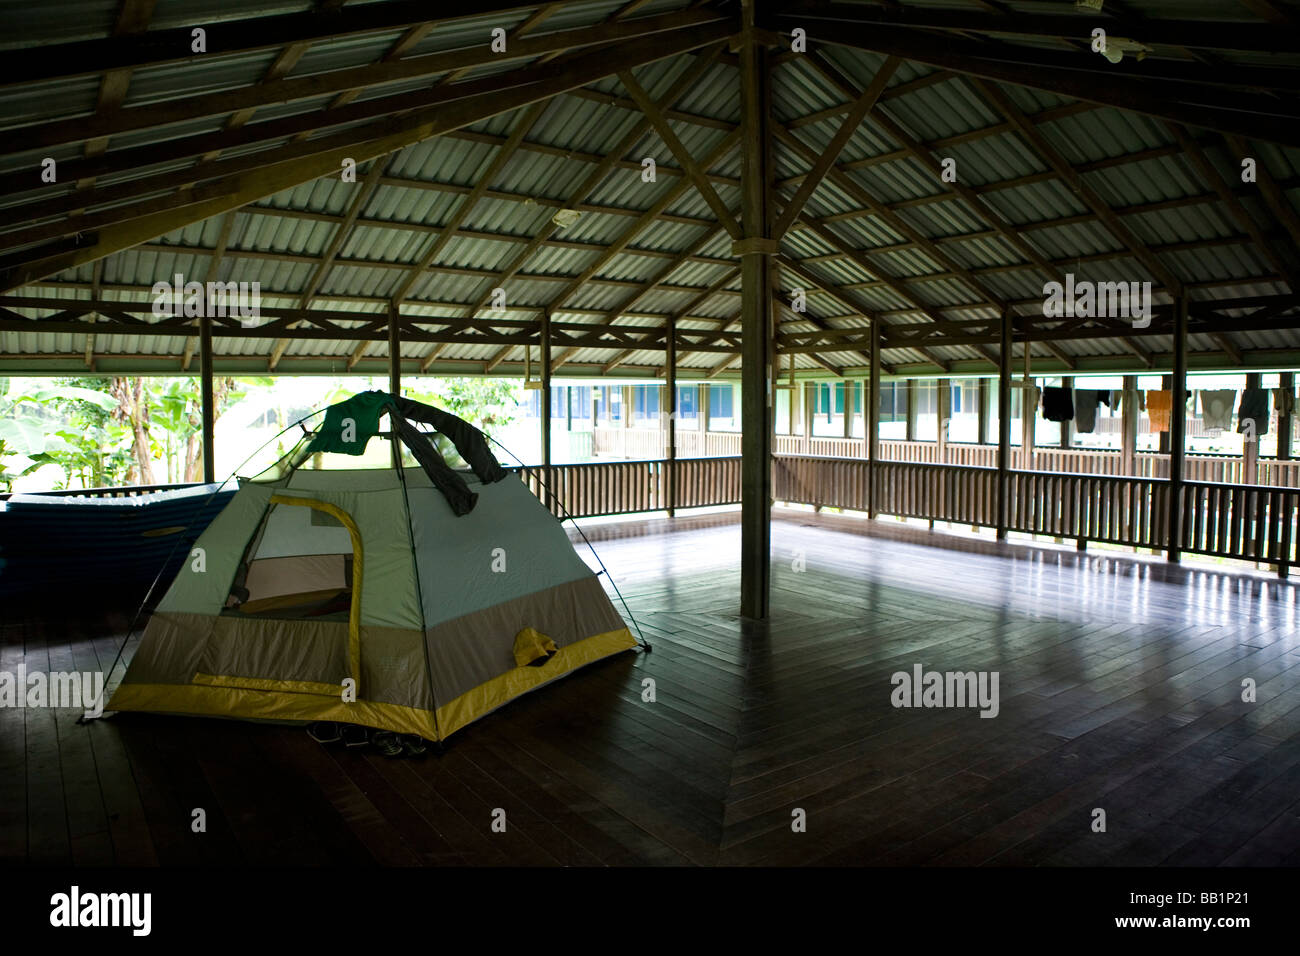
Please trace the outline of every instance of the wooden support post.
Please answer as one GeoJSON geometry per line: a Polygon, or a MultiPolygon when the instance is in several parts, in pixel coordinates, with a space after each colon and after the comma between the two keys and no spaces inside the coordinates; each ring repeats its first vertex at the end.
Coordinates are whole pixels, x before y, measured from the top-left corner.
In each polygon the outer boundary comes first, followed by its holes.
{"type": "Polygon", "coordinates": [[[202,435],[203,466],[204,482],[211,483],[215,481],[215,450],[214,443],[215,423],[213,354],[211,317],[207,314],[210,310],[205,307],[199,321],[202,435]]]}
{"type": "Polygon", "coordinates": [[[990,396],[989,379],[981,377],[978,381],[977,392],[978,409],[977,418],[977,443],[986,446],[989,442],[990,396]]]}
{"type": "Polygon", "coordinates": [[[1026,321],[1026,332],[1023,350],[1023,372],[1021,384],[1021,414],[1022,418],[1021,469],[1031,471],[1035,468],[1034,456],[1036,421],[1038,406],[1037,391],[1032,373],[1032,359],[1028,329],[1026,321]]]}
{"type": "Polygon", "coordinates": [[[852,425],[855,414],[853,410],[856,383],[846,380],[838,384],[840,389],[843,401],[843,436],[846,440],[852,437],[852,425]]]}
{"type": "MultiPolygon", "coordinates": [[[[387,326],[389,373],[389,392],[393,395],[400,395],[401,381],[401,354],[400,350],[399,311],[398,307],[389,305],[387,326]]],[[[401,447],[396,436],[396,428],[393,426],[390,442],[391,461],[394,468],[400,470],[403,466],[401,447]]]]}
{"type": "Polygon", "coordinates": [[[951,418],[951,379],[943,378],[937,381],[937,422],[936,443],[937,459],[939,463],[947,463],[947,448],[951,418]]]}
{"type": "Polygon", "coordinates": [[[1179,562],[1181,550],[1183,509],[1182,504],[1183,470],[1186,439],[1188,299],[1184,294],[1177,297],[1174,304],[1174,354],[1169,439],[1170,446],[1168,496],[1168,540],[1167,555],[1170,562],[1179,562]]]}
{"type": "MultiPolygon", "coordinates": [[[[1171,430],[1158,433],[1158,449],[1160,454],[1169,456],[1171,448],[1171,430]]],[[[1174,387],[1174,376],[1170,375],[1166,375],[1161,377],[1161,388],[1165,390],[1172,390],[1174,387]]],[[[1172,430],[1172,412],[1171,414],[1171,428],[1172,430]]]]}
{"type": "Polygon", "coordinates": [[[811,443],[815,420],[817,382],[806,382],[802,391],[803,426],[801,446],[803,455],[811,455],[811,443]]]}
{"type": "Polygon", "coordinates": [[[1280,387],[1285,396],[1285,406],[1279,407],[1277,447],[1277,459],[1282,460],[1291,460],[1293,452],[1292,448],[1294,427],[1295,383],[1295,372],[1283,372],[1280,376],[1280,387]]]}
{"type": "Polygon", "coordinates": [[[1123,391],[1121,399],[1121,475],[1132,476],[1136,474],[1136,449],[1139,417],[1137,379],[1136,375],[1125,375],[1123,381],[1123,391]]]}
{"type": "Polygon", "coordinates": [[[755,0],[742,0],[740,45],[742,153],[741,184],[744,237],[741,253],[742,295],[742,410],[741,615],[752,620],[766,620],[769,613],[770,585],[772,437],[772,397],[769,361],[772,333],[772,257],[777,245],[771,238],[774,217],[771,199],[772,178],[768,55],[757,37],[755,26],[755,0]]]}
{"type": "Polygon", "coordinates": [[[400,395],[401,363],[399,313],[396,308],[390,308],[388,318],[388,327],[389,379],[389,390],[392,395],[400,395]]]}
{"type": "Polygon", "coordinates": [[[905,426],[905,441],[912,442],[916,440],[917,407],[918,382],[914,379],[907,379],[905,385],[905,391],[907,403],[905,426]]]}
{"type": "Polygon", "coordinates": [[[1013,318],[1009,309],[1004,309],[1001,320],[999,361],[998,412],[997,499],[996,532],[998,540],[1006,540],[1009,523],[1010,439],[1011,417],[1012,365],[1013,318]]]}
{"type": "Polygon", "coordinates": [[[541,424],[542,462],[544,469],[544,481],[549,489],[550,477],[550,467],[552,463],[551,442],[551,427],[552,391],[551,374],[552,370],[551,351],[551,316],[549,310],[543,310],[540,328],[540,348],[541,382],[540,398],[542,407],[541,424]]]}
{"type": "MultiPolygon", "coordinates": [[[[1071,447],[1073,428],[1073,420],[1068,420],[1060,423],[1060,428],[1059,445],[1063,450],[1067,450],[1071,447]]],[[[1062,379],[1062,387],[1069,390],[1073,400],[1073,391],[1074,381],[1073,377],[1065,376],[1062,379]]]]}
{"type": "Polygon", "coordinates": [[[709,448],[710,401],[710,387],[708,383],[701,383],[698,387],[698,414],[697,427],[699,431],[700,453],[701,457],[712,457],[709,448]]]}
{"type": "Polygon", "coordinates": [[[665,479],[666,509],[669,518],[673,517],[676,498],[676,430],[677,406],[675,320],[671,315],[667,321],[665,365],[666,401],[663,408],[666,413],[666,441],[665,456],[667,460],[665,479]]]}
{"type": "Polygon", "coordinates": [[[869,483],[868,490],[868,516],[875,519],[877,508],[879,477],[879,429],[881,380],[881,332],[879,319],[873,318],[871,322],[870,349],[869,353],[870,367],[869,392],[864,398],[866,454],[868,462],[869,483]]]}
{"type": "MultiPolygon", "coordinates": [[[[1244,484],[1258,484],[1259,434],[1267,423],[1256,423],[1256,428],[1253,440],[1245,441],[1243,449],[1243,475],[1242,480],[1244,484]]],[[[1257,373],[1251,373],[1246,376],[1246,388],[1259,388],[1261,384],[1261,375],[1257,373]]]]}

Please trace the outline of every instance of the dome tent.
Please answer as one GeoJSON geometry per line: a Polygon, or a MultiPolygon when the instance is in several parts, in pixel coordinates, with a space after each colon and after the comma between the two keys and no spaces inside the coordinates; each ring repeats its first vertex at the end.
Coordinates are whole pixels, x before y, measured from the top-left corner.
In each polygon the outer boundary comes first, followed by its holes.
{"type": "Polygon", "coordinates": [[[519,478],[500,466],[480,431],[448,412],[377,390],[328,407],[324,422],[267,472],[246,481],[198,539],[191,556],[155,610],[109,709],[264,719],[350,723],[440,740],[508,701],[595,661],[638,644],[558,522],[519,478]],[[392,465],[382,468],[322,468],[319,463],[338,454],[362,456],[375,436],[393,443],[392,465]],[[417,422],[437,429],[469,468],[453,469],[417,422]]]}

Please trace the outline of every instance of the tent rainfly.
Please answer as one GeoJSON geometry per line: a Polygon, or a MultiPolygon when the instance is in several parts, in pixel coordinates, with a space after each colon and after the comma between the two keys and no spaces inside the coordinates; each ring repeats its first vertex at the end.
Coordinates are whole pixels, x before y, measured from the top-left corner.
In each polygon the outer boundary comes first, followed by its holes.
{"type": "Polygon", "coordinates": [[[307,435],[274,468],[240,484],[236,494],[195,543],[195,550],[157,607],[109,709],[279,720],[344,722],[440,740],[513,699],[599,659],[633,648],[637,642],[557,520],[517,477],[500,466],[479,430],[449,413],[396,395],[368,391],[328,408],[321,428],[307,435]],[[323,469],[318,466],[334,453],[363,455],[370,439],[379,434],[406,448],[414,462],[380,468],[323,469]],[[419,422],[435,429],[469,468],[452,468],[419,422]]]}

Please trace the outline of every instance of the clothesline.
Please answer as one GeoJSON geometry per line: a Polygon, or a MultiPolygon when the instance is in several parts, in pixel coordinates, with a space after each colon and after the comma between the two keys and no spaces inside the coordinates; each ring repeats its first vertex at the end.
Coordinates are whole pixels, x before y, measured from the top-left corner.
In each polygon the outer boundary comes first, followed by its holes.
{"type": "MultiPolygon", "coordinates": [[[[1091,433],[1096,429],[1097,407],[1103,404],[1112,409],[1119,409],[1127,394],[1131,394],[1139,409],[1147,411],[1152,431],[1169,432],[1173,406],[1173,391],[1166,389],[1126,392],[1119,390],[1076,389],[1061,387],[1046,387],[1041,390],[1041,415],[1046,420],[1061,423],[1073,421],[1076,433],[1091,433]]],[[[1198,390],[1203,422],[1207,429],[1228,430],[1236,405],[1237,432],[1259,436],[1267,434],[1270,423],[1270,400],[1280,416],[1290,414],[1294,405],[1294,393],[1287,389],[1246,388],[1240,392],[1241,398],[1237,405],[1238,389],[1198,390]]]]}

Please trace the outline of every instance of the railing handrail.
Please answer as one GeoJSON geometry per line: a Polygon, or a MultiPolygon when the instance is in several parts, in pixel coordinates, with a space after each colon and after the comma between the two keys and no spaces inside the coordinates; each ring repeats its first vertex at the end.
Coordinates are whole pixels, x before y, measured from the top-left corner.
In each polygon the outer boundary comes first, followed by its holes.
{"type": "Polygon", "coordinates": [[[86,489],[63,489],[32,492],[0,492],[0,500],[7,500],[15,494],[33,495],[57,497],[88,497],[92,498],[129,497],[145,494],[199,487],[209,483],[201,482],[182,482],[145,485],[103,486],[86,489]]]}

